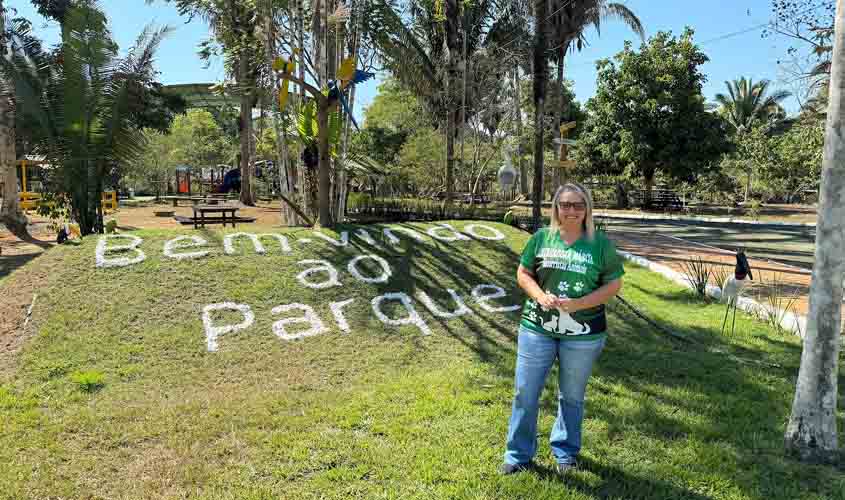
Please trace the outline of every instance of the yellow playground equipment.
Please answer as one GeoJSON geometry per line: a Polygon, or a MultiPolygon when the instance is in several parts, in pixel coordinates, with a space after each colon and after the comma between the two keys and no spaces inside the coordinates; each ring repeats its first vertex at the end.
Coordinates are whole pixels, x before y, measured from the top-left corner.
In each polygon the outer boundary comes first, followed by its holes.
{"type": "MultiPolygon", "coordinates": [[[[25,158],[17,161],[17,165],[20,170],[20,176],[19,205],[22,210],[27,211],[36,209],[41,202],[42,197],[41,193],[30,189],[34,177],[40,179],[40,177],[29,172],[29,169],[36,169],[47,165],[44,161],[31,158],[25,158]]],[[[101,203],[104,211],[116,211],[118,207],[117,191],[106,191],[102,193],[101,203]]]]}
{"type": "MultiPolygon", "coordinates": [[[[45,162],[38,160],[25,158],[17,161],[17,165],[20,169],[21,188],[19,192],[19,202],[21,209],[28,211],[36,208],[41,198],[41,193],[30,191],[28,186],[32,183],[28,181],[28,169],[40,167],[45,162]]],[[[30,175],[30,179],[33,177],[30,175]]]]}

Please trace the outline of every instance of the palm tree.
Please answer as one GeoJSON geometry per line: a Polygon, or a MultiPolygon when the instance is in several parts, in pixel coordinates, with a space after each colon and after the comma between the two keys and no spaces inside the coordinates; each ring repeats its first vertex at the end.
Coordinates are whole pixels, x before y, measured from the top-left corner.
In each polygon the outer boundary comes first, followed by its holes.
{"type": "MultiPolygon", "coordinates": [[[[720,106],[719,111],[738,137],[742,137],[756,126],[766,126],[771,127],[783,114],[780,103],[791,95],[788,91],[778,91],[768,96],[770,81],[764,79],[755,83],[750,79],[742,78],[725,83],[728,90],[728,95],[719,93],[714,98],[720,106]]],[[[750,195],[753,173],[753,163],[750,159],[746,164],[747,178],[744,201],[748,201],[750,195]]]]}
{"type": "MultiPolygon", "coordinates": [[[[415,94],[436,119],[436,125],[445,126],[447,158],[445,176],[446,204],[452,202],[454,186],[455,140],[460,120],[468,120],[478,109],[481,98],[473,93],[468,94],[463,114],[458,90],[461,86],[458,69],[462,66],[464,38],[466,43],[467,62],[480,57],[480,51],[487,41],[486,27],[497,11],[497,3],[493,0],[479,0],[475,2],[459,2],[455,0],[443,0],[443,17],[434,4],[417,0],[409,0],[407,4],[410,21],[406,20],[395,5],[379,0],[370,5],[364,29],[374,42],[387,67],[398,81],[415,94]],[[459,30],[458,22],[465,25],[459,30]]],[[[469,84],[474,90],[476,81],[469,84]]],[[[470,72],[469,79],[477,77],[470,72]]]]}
{"type": "MultiPolygon", "coordinates": [[[[565,56],[571,50],[581,50],[586,44],[585,30],[589,27],[595,27],[599,34],[603,20],[618,18],[640,37],[644,39],[644,30],[638,17],[623,4],[601,0],[558,0],[552,4],[552,12],[548,14],[546,2],[538,0],[536,4],[537,31],[535,36],[534,57],[535,68],[534,81],[535,123],[537,124],[535,132],[534,165],[535,174],[533,204],[534,225],[539,227],[540,217],[540,199],[542,195],[543,163],[544,146],[543,141],[544,130],[543,121],[546,89],[548,82],[546,39],[548,30],[555,45],[552,50],[557,54],[558,76],[559,85],[563,86],[565,56]]],[[[560,114],[566,108],[562,104],[560,114]]],[[[557,123],[554,128],[558,129],[557,123]]]]}
{"type": "Polygon", "coordinates": [[[121,165],[134,162],[144,149],[144,137],[137,127],[148,104],[144,98],[155,77],[153,59],[158,46],[170,28],[144,30],[126,57],[117,58],[117,46],[110,36],[105,16],[93,1],[74,7],[67,11],[62,24],[62,42],[57,52],[46,52],[23,24],[13,36],[19,42],[11,56],[2,61],[3,78],[14,86],[17,118],[26,123],[34,153],[44,156],[49,164],[56,166],[49,180],[54,192],[69,202],[70,214],[79,224],[83,234],[90,234],[102,226],[101,196],[106,177],[121,165]]]}
{"type": "Polygon", "coordinates": [[[716,94],[715,99],[720,106],[720,112],[736,133],[742,134],[758,124],[764,124],[777,115],[780,109],[780,103],[791,95],[788,91],[778,91],[771,95],[767,95],[771,81],[763,79],[755,83],[752,79],[742,78],[725,83],[729,94],[716,94]]]}

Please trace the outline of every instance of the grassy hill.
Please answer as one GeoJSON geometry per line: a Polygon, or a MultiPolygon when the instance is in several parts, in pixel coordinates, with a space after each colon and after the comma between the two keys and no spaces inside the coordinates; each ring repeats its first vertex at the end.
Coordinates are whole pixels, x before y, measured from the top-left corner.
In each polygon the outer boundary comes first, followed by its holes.
{"type": "MultiPolygon", "coordinates": [[[[738,317],[736,338],[719,337],[723,306],[707,304],[652,273],[629,266],[623,296],[656,321],[695,342],[681,342],[661,334],[617,303],[610,304],[610,339],[589,386],[582,469],[563,482],[552,475],[547,439],[556,406],[553,373],[543,400],[538,473],[498,477],[511,401],[518,311],[490,311],[522,302],[515,281],[516,262],[528,235],[503,225],[485,223],[474,232],[487,238],[500,232],[505,239],[441,241],[424,233],[435,225],[407,224],[423,236],[419,242],[398,233],[397,245],[381,232],[385,226],[366,226],[371,243],[355,235],[359,227],[345,227],[349,243],[340,247],[309,230],[237,229],[285,235],[290,252],[273,238],[261,239],[265,253],[257,254],[248,238],[235,238],[227,254],[225,236],[237,231],[138,231],[143,261],[123,267],[106,267],[117,259],[139,257],[136,250],[104,252],[104,267],[97,267],[97,237],[53,249],[13,274],[1,285],[9,288],[36,270],[47,275],[37,300],[27,342],[0,383],[0,498],[191,498],[214,499],[328,498],[465,499],[845,499],[845,478],[833,468],[804,466],[783,458],[782,437],[797,374],[801,345],[746,317],[738,317]],[[359,255],[378,255],[391,271],[385,282],[363,282],[350,272],[349,263],[359,255]],[[208,251],[203,257],[177,259],[165,256],[165,242],[184,235],[204,238],[202,247],[172,249],[175,254],[208,251]],[[221,333],[210,343],[209,329],[244,322],[244,313],[231,310],[203,310],[218,303],[238,304],[255,318],[247,329],[221,333]],[[447,312],[455,308],[448,289],[454,290],[471,312],[453,318],[435,317],[422,302],[421,291],[447,312]],[[325,329],[293,340],[316,324],[283,320],[308,315],[307,308],[273,309],[290,304],[309,305],[325,329]],[[405,293],[418,317],[413,324],[387,325],[373,308],[394,319],[409,316],[396,293],[405,293]],[[340,285],[311,289],[297,277],[318,285],[327,281],[330,272],[304,260],[329,262],[340,285]],[[478,285],[502,286],[507,296],[487,299],[496,289],[478,285]]],[[[386,274],[378,258],[364,257],[352,268],[371,281],[386,274]]],[[[124,238],[105,241],[107,249],[131,240],[124,238]]],[[[454,228],[471,232],[466,221],[454,221],[454,228]]],[[[340,232],[322,231],[338,241],[340,232]]]]}

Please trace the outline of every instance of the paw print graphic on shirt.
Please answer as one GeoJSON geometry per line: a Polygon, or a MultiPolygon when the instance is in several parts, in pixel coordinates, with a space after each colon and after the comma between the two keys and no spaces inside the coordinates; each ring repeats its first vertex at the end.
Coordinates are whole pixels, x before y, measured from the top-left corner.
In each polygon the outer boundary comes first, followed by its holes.
{"type": "Polygon", "coordinates": [[[565,297],[569,290],[569,283],[565,282],[560,282],[558,286],[558,290],[560,291],[560,296],[565,297]]]}
{"type": "Polygon", "coordinates": [[[584,287],[584,283],[579,281],[574,286],[574,290],[576,293],[580,293],[583,291],[584,287]]]}

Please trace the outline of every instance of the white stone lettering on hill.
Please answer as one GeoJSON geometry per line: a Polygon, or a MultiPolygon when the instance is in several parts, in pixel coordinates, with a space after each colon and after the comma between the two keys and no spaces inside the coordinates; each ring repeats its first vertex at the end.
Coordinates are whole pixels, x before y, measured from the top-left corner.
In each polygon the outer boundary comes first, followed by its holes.
{"type": "Polygon", "coordinates": [[[224,334],[248,328],[254,323],[254,315],[249,305],[230,302],[221,303],[208,305],[203,308],[202,317],[207,344],[207,348],[209,352],[214,352],[218,350],[218,345],[217,341],[218,337],[224,334]],[[215,326],[211,316],[212,312],[221,310],[238,311],[243,315],[243,319],[239,324],[215,326]]]}
{"type": "Polygon", "coordinates": [[[177,260],[201,258],[208,255],[210,251],[206,250],[191,252],[178,253],[177,250],[184,250],[184,249],[201,247],[207,244],[207,241],[201,237],[195,236],[182,236],[169,240],[164,244],[163,253],[166,257],[177,260]]]}
{"type": "Polygon", "coordinates": [[[488,303],[489,301],[506,297],[507,295],[504,289],[496,285],[488,284],[477,285],[472,291],[472,294],[477,304],[486,311],[495,313],[502,312],[512,312],[520,309],[522,305],[502,306],[493,306],[488,303]],[[492,294],[488,292],[492,290],[492,294]]]}
{"type": "Polygon", "coordinates": [[[339,282],[337,269],[329,262],[324,260],[302,260],[297,263],[308,265],[316,264],[316,266],[309,268],[297,275],[297,280],[303,285],[309,288],[316,289],[322,289],[343,285],[339,282]],[[322,282],[311,282],[306,279],[309,275],[324,272],[328,274],[328,279],[322,282]]]}
{"type": "Polygon", "coordinates": [[[273,239],[277,240],[282,251],[286,253],[292,252],[288,239],[283,235],[275,233],[268,233],[256,234],[241,232],[229,234],[225,236],[223,241],[224,247],[224,252],[228,255],[233,255],[237,253],[234,247],[234,240],[241,238],[247,238],[252,242],[255,253],[260,254],[266,254],[266,249],[261,240],[263,238],[268,239],[273,239]]]}
{"type": "Polygon", "coordinates": [[[276,315],[292,310],[298,309],[303,311],[304,316],[283,318],[273,323],[272,327],[273,331],[280,339],[287,340],[292,340],[326,333],[328,330],[322,321],[311,306],[303,304],[289,304],[275,307],[271,310],[271,314],[276,315]],[[294,333],[288,333],[285,326],[292,323],[308,323],[311,328],[294,333]]]}
{"type": "Polygon", "coordinates": [[[344,231],[340,233],[340,239],[335,239],[329,236],[318,231],[313,231],[313,235],[328,242],[333,245],[339,247],[344,247],[348,245],[349,237],[348,231],[344,231]]]}
{"type": "Polygon", "coordinates": [[[105,235],[100,237],[95,252],[95,257],[96,267],[123,267],[139,263],[145,260],[146,255],[140,248],[136,248],[144,242],[141,238],[133,235],[121,234],[115,235],[105,235]],[[106,257],[107,252],[118,252],[121,251],[133,251],[137,254],[133,257],[106,257]],[[120,239],[129,239],[130,243],[113,245],[109,246],[107,242],[120,239]]]}
{"type": "Polygon", "coordinates": [[[355,301],[353,299],[348,299],[343,301],[330,303],[330,309],[338,326],[343,332],[348,333],[350,332],[350,327],[347,321],[343,312],[343,308],[348,305],[355,301]]]}
{"type": "Polygon", "coordinates": [[[387,261],[383,258],[377,255],[371,254],[355,256],[348,264],[348,271],[357,279],[365,283],[386,283],[392,275],[391,269],[387,261]],[[358,263],[365,259],[373,260],[381,266],[382,270],[381,274],[376,277],[365,277],[358,269],[358,263]]]}
{"type": "Polygon", "coordinates": [[[422,291],[417,292],[417,297],[426,307],[433,316],[441,318],[455,318],[467,314],[471,314],[472,310],[468,307],[466,305],[456,291],[452,289],[446,289],[458,307],[453,311],[448,311],[440,309],[426,292],[422,291]]]}
{"type": "Polygon", "coordinates": [[[368,231],[364,229],[359,229],[355,231],[355,236],[361,239],[366,243],[371,246],[377,249],[381,248],[376,241],[368,231]]]}
{"type": "Polygon", "coordinates": [[[459,232],[453,227],[450,224],[442,223],[434,227],[427,230],[426,233],[433,238],[440,241],[449,242],[470,240],[469,237],[459,232]]]}
{"type": "Polygon", "coordinates": [[[263,238],[276,239],[278,242],[282,251],[285,253],[291,253],[291,247],[287,238],[281,234],[273,233],[263,233],[258,235],[259,239],[263,238]]]}
{"type": "Polygon", "coordinates": [[[414,307],[412,303],[412,299],[406,294],[402,292],[394,292],[375,297],[371,300],[372,309],[380,321],[386,324],[394,326],[409,325],[415,325],[420,329],[423,335],[430,335],[431,331],[414,307]],[[400,301],[408,313],[408,317],[396,319],[391,319],[381,310],[381,306],[384,301],[400,301]]]}
{"type": "Polygon", "coordinates": [[[404,233],[416,240],[421,242],[425,240],[422,235],[418,232],[412,229],[405,227],[397,227],[389,228],[385,227],[383,230],[383,234],[387,237],[389,242],[393,245],[398,245],[400,241],[399,237],[395,235],[398,232],[404,233]]]}
{"type": "Polygon", "coordinates": [[[493,227],[481,224],[470,224],[465,226],[463,231],[480,240],[497,241],[505,239],[505,235],[493,227]],[[479,229],[492,234],[483,234],[479,233],[479,229]]]}
{"type": "Polygon", "coordinates": [[[264,254],[266,251],[263,245],[260,241],[257,235],[249,233],[238,232],[240,233],[232,233],[225,236],[223,241],[224,247],[224,251],[227,255],[231,255],[235,254],[235,251],[233,243],[236,238],[247,238],[252,241],[255,252],[259,254],[264,254]]]}

